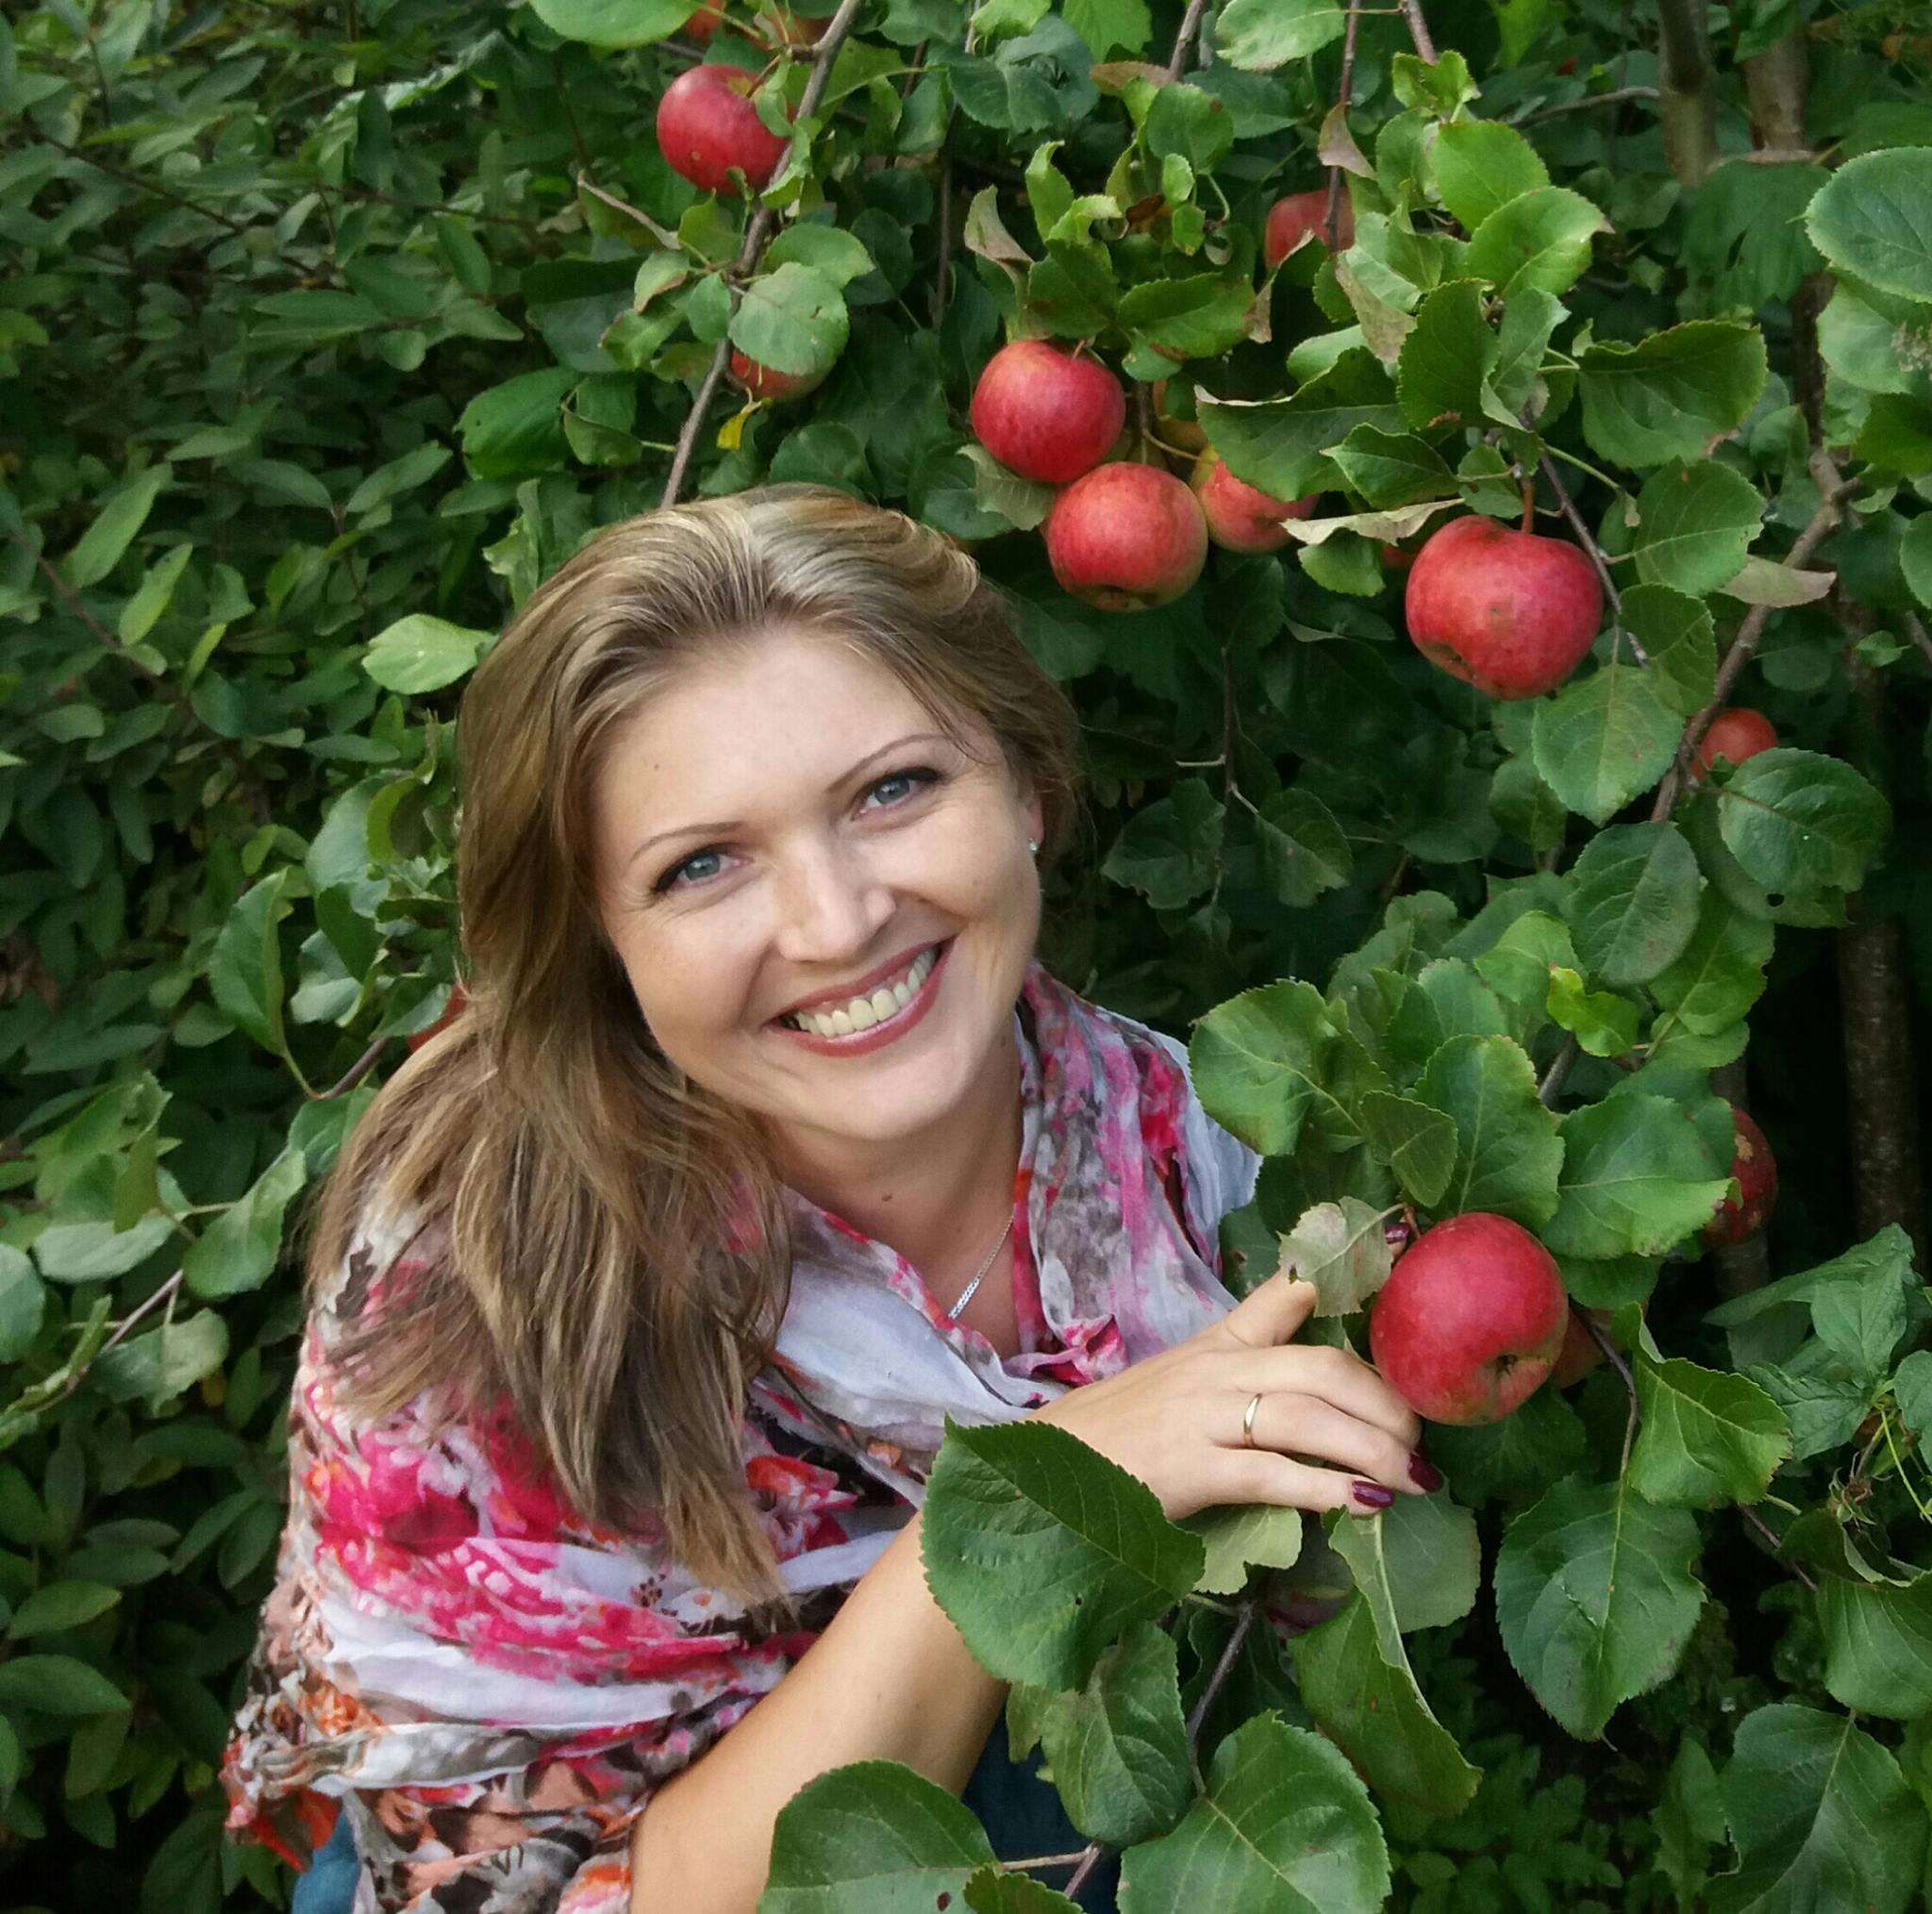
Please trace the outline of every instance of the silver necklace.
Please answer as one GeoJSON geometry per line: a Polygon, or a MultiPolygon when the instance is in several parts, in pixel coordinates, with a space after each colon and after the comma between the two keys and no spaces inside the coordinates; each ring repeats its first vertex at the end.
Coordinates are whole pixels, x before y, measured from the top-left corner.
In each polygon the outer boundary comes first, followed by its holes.
{"type": "Polygon", "coordinates": [[[945,1311],[945,1320],[953,1322],[971,1300],[1012,1230],[1014,1218],[1009,1212],[1006,1227],[979,1270],[953,1306],[945,1311]]]}

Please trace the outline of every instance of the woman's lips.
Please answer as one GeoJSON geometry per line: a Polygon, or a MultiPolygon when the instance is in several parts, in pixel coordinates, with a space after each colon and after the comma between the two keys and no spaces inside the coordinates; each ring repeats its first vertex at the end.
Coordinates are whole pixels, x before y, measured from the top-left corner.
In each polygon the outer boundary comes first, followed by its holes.
{"type": "Polygon", "coordinates": [[[949,939],[936,946],[937,957],[922,987],[901,1010],[882,1023],[846,1036],[826,1037],[810,1030],[793,1028],[775,1019],[769,1027],[782,1038],[826,1056],[852,1057],[862,1055],[898,1040],[924,1018],[933,1004],[953,946],[953,940],[949,939]]]}

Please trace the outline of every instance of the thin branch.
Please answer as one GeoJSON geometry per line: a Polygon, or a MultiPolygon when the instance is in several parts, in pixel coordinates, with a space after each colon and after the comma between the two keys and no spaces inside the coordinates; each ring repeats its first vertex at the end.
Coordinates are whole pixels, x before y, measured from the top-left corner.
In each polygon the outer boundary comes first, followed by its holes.
{"type": "Polygon", "coordinates": [[[70,1375],[57,1401],[64,1400],[77,1389],[100,1356],[116,1346],[146,1317],[163,1304],[171,1304],[183,1284],[183,1272],[178,1271],[117,1324],[113,1332],[89,1360],[70,1375]]]}
{"type": "Polygon", "coordinates": [[[1528,114],[1514,124],[1528,125],[1581,110],[1623,104],[1637,100],[1657,100],[1660,90],[1651,86],[1632,85],[1545,107],[1528,114]]]}
{"type": "Polygon", "coordinates": [[[1927,660],[1928,664],[1932,664],[1932,635],[1928,635],[1927,629],[1916,613],[1908,611],[1903,614],[1902,621],[1907,637],[1927,660]]]}
{"type": "Polygon", "coordinates": [[[1401,10],[1406,17],[1416,52],[1424,60],[1432,65],[1437,63],[1439,56],[1421,8],[1420,0],[1401,0],[1401,10]]]}
{"type": "MultiPolygon", "coordinates": [[[[1344,141],[1346,138],[1346,115],[1352,104],[1354,73],[1358,30],[1360,0],[1349,0],[1341,69],[1338,89],[1336,113],[1344,141]]],[[[1332,245],[1338,231],[1338,218],[1343,187],[1342,169],[1339,164],[1329,167],[1324,225],[1324,235],[1332,245]]]]}
{"type": "Polygon", "coordinates": [[[1085,1857],[1086,1849],[1066,1854],[1031,1856],[1019,1859],[999,1861],[995,1864],[1004,1871],[1010,1872],[1041,1869],[1075,1864],[1085,1857]]]}
{"type": "Polygon", "coordinates": [[[392,1039],[387,1035],[375,1039],[349,1071],[336,1084],[322,1091],[309,1090],[312,1100],[330,1100],[346,1094],[357,1087],[374,1067],[392,1039]]]}
{"type": "MultiPolygon", "coordinates": [[[[728,332],[720,340],[679,435],[659,508],[677,503],[706,416],[725,371],[731,349],[728,332]]],[[[832,66],[858,11],[861,0],[842,0],[816,48],[812,70],[795,117],[800,123],[810,119],[824,92],[832,66]]],[[[725,275],[726,286],[735,291],[734,283],[756,264],[777,216],[770,206],[761,204],[749,221],[738,255],[725,275]]]]}
{"type": "Polygon", "coordinates": [[[1604,1329],[1587,1310],[1578,1310],[1576,1314],[1607,1360],[1613,1366],[1625,1386],[1628,1398],[1628,1411],[1619,1471],[1620,1480],[1626,1474],[1633,1444],[1641,1421],[1641,1410],[1634,1377],[1621,1352],[1604,1329]]]}
{"type": "Polygon", "coordinates": [[[1613,623],[1613,643],[1627,641],[1639,664],[1647,668],[1651,662],[1641,644],[1623,626],[1621,617],[1621,597],[1605,553],[1583,519],[1554,464],[1546,458],[1541,465],[1564,516],[1597,573],[1612,613],[1613,623]]]}
{"type": "Polygon", "coordinates": [[[1185,66],[1188,51],[1192,42],[1207,7],[1208,0],[1191,0],[1176,36],[1170,59],[1164,71],[1166,81],[1173,82],[1178,80],[1185,66]]]}
{"type": "MultiPolygon", "coordinates": [[[[1733,685],[1752,658],[1760,641],[1773,607],[1761,605],[1750,608],[1719,669],[1712,700],[1687,723],[1673,764],[1661,783],[1651,815],[1653,823],[1668,820],[1692,763],[1696,747],[1727,700],[1733,685]]],[[[1798,571],[1840,522],[1842,502],[1856,488],[1840,481],[1821,488],[1824,495],[1812,518],[1780,563],[1786,569],[1798,571]]]]}
{"type": "Polygon", "coordinates": [[[144,192],[203,217],[239,236],[245,236],[249,228],[203,204],[158,185],[140,175],[110,164],[79,148],[45,133],[39,133],[38,139],[72,158],[144,192]]]}
{"type": "Polygon", "coordinates": [[[1579,1039],[1573,1033],[1567,1036],[1565,1041],[1539,1087],[1539,1101],[1545,1108],[1552,1108],[1560,1093],[1563,1084],[1580,1051],[1579,1039]]]}
{"type": "Polygon", "coordinates": [[[1787,1568],[1814,1594],[1818,1591],[1818,1585],[1800,1563],[1783,1561],[1781,1555],[1782,1543],[1776,1535],[1755,1510],[1746,1505],[1740,1503],[1734,1505],[1749,1524],[1765,1539],[1780,1560],[1781,1565],[1787,1568]]]}

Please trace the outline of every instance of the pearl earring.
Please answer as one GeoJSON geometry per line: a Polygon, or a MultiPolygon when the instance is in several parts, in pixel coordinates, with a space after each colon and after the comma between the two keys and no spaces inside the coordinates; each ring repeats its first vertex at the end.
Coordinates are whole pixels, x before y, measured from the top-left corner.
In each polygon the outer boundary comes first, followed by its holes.
{"type": "Polygon", "coordinates": [[[1029,854],[1037,855],[1041,847],[1039,841],[1028,839],[1027,843],[1029,854]]]}

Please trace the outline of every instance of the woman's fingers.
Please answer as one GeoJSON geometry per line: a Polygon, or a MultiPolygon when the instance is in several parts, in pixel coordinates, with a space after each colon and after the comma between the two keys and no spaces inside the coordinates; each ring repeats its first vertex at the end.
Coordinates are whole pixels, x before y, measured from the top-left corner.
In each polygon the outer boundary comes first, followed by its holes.
{"type": "Polygon", "coordinates": [[[1321,1345],[1293,1345],[1241,1353],[1228,1358],[1215,1382],[1243,1393],[1243,1401],[1254,1393],[1316,1396],[1350,1416],[1383,1429],[1410,1450],[1422,1440],[1421,1419],[1371,1366],[1350,1350],[1321,1345]]]}
{"type": "Polygon", "coordinates": [[[1392,1502],[1392,1492],[1384,1486],[1342,1473],[1302,1463],[1262,1448],[1252,1451],[1234,1449],[1220,1452],[1224,1460],[1204,1506],[1264,1504],[1297,1507],[1313,1513],[1336,1507],[1361,1516],[1372,1514],[1392,1502]]]}
{"type": "MultiPolygon", "coordinates": [[[[1331,1464],[1401,1492],[1424,1492],[1424,1485],[1412,1472],[1413,1448],[1384,1428],[1354,1417],[1313,1396],[1274,1394],[1262,1396],[1252,1425],[1255,1446],[1289,1456],[1304,1456],[1318,1464],[1331,1464]]],[[[1237,1441],[1246,1398],[1231,1398],[1226,1419],[1237,1441]]]]}
{"type": "Polygon", "coordinates": [[[1319,1297],[1314,1285],[1284,1273],[1262,1282],[1215,1326],[1237,1343],[1255,1349],[1265,1349],[1284,1342],[1296,1334],[1310,1315],[1319,1297]]]}

